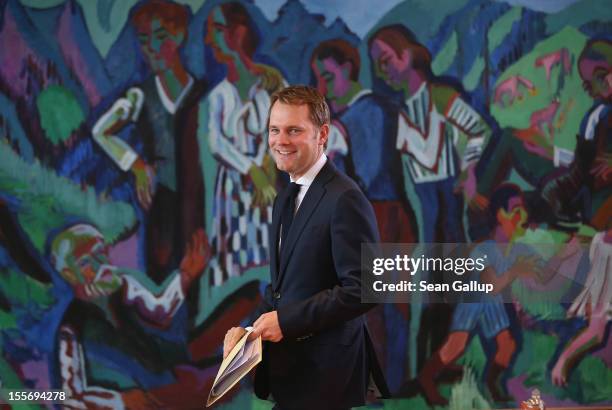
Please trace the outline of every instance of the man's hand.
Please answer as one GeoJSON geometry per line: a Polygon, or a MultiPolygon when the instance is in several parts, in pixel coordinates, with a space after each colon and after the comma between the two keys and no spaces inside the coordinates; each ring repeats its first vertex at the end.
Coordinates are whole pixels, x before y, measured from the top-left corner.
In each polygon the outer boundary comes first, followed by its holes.
{"type": "Polygon", "coordinates": [[[246,333],[246,329],[239,327],[232,327],[226,334],[224,340],[223,355],[224,360],[227,356],[242,337],[246,333]]]}
{"type": "Polygon", "coordinates": [[[279,342],[284,338],[279,324],[277,311],[272,311],[262,315],[254,322],[253,326],[254,330],[249,337],[249,341],[256,338],[261,335],[263,341],[279,342]]]}

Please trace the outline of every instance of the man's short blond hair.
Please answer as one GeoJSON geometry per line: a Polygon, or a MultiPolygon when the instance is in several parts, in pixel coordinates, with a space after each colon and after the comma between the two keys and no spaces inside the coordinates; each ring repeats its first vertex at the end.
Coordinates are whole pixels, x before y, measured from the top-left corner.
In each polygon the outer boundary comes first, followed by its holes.
{"type": "Polygon", "coordinates": [[[268,115],[268,123],[272,108],[277,101],[289,105],[307,105],[309,109],[309,116],[314,125],[319,128],[326,124],[330,124],[330,111],[323,95],[318,90],[313,87],[304,85],[293,85],[287,87],[272,94],[270,107],[268,115]]]}

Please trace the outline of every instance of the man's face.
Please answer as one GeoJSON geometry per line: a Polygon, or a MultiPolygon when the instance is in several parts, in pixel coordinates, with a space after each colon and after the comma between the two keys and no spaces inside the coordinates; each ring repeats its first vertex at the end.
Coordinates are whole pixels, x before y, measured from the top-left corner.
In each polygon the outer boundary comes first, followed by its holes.
{"type": "Polygon", "coordinates": [[[302,176],[317,160],[323,151],[330,127],[326,124],[319,128],[312,123],[309,114],[309,107],[305,105],[289,105],[276,101],[271,109],[269,125],[269,146],[276,163],[278,169],[287,172],[294,180],[302,176]]]}
{"type": "Polygon", "coordinates": [[[592,98],[609,101],[612,101],[612,65],[608,64],[608,62],[601,60],[593,60],[586,58],[579,62],[579,70],[584,86],[586,90],[592,98]]]}
{"type": "Polygon", "coordinates": [[[321,60],[315,59],[311,66],[316,79],[318,91],[325,96],[330,103],[331,107],[334,112],[338,111],[338,100],[346,96],[350,89],[351,83],[350,76],[351,68],[351,64],[347,62],[340,64],[330,57],[321,60]]]}
{"type": "Polygon", "coordinates": [[[403,50],[400,56],[386,43],[379,39],[373,41],[370,51],[370,54],[374,68],[375,75],[383,80],[391,87],[397,90],[401,89],[407,78],[408,73],[411,67],[411,58],[409,50],[403,50]]]}
{"type": "Polygon", "coordinates": [[[509,199],[507,210],[501,209],[498,212],[498,220],[507,237],[511,239],[522,236],[524,234],[527,227],[528,214],[524,204],[523,197],[517,196],[509,199]]]}
{"type": "Polygon", "coordinates": [[[174,35],[164,26],[162,21],[158,18],[153,18],[148,26],[139,28],[138,37],[140,43],[141,49],[146,57],[153,71],[157,73],[161,72],[169,68],[180,58],[178,50],[185,36],[180,32],[174,35]]]}

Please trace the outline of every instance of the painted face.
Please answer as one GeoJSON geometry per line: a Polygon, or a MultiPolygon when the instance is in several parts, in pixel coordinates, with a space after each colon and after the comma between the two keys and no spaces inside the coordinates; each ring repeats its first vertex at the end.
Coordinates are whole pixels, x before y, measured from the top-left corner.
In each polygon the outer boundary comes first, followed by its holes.
{"type": "Polygon", "coordinates": [[[269,131],[269,146],[276,163],[278,169],[287,172],[294,180],[302,176],[317,160],[323,151],[329,130],[328,125],[324,125],[320,128],[316,127],[312,122],[309,116],[309,107],[305,105],[288,105],[277,101],[273,106],[270,114],[269,131]]]}
{"type": "Polygon", "coordinates": [[[176,60],[180,58],[178,50],[183,40],[184,36],[181,32],[173,36],[163,25],[162,21],[158,18],[153,18],[148,26],[139,29],[138,36],[141,48],[154,72],[161,72],[171,67],[176,60]]]}
{"type": "Polygon", "coordinates": [[[238,57],[238,51],[239,47],[235,40],[235,33],[230,32],[227,22],[220,8],[216,7],[210,14],[207,21],[207,33],[205,39],[205,43],[212,48],[215,58],[220,62],[226,62],[238,57]]]}
{"type": "Polygon", "coordinates": [[[90,225],[84,224],[79,224],[68,229],[59,234],[53,242],[51,246],[52,256],[55,267],[67,281],[73,284],[87,284],[92,282],[101,267],[109,265],[108,249],[101,234],[97,229],[90,225]]]}
{"type": "Polygon", "coordinates": [[[528,218],[528,213],[525,207],[522,197],[518,196],[510,199],[508,205],[508,211],[501,209],[498,212],[498,221],[501,225],[505,233],[508,238],[513,238],[522,236],[525,232],[528,218]]]}
{"type": "Polygon", "coordinates": [[[583,80],[583,84],[585,89],[592,98],[610,101],[612,98],[612,65],[605,61],[599,60],[593,60],[586,58],[580,61],[579,66],[580,75],[583,80]]]}
{"type": "Polygon", "coordinates": [[[383,80],[391,87],[397,90],[401,88],[404,82],[407,80],[406,75],[411,66],[411,59],[409,50],[404,50],[400,56],[386,43],[379,39],[373,41],[370,51],[370,55],[373,63],[375,75],[383,80]]]}
{"type": "Polygon", "coordinates": [[[351,85],[350,76],[351,67],[350,63],[338,64],[333,58],[329,57],[322,60],[315,60],[311,66],[316,78],[318,91],[323,94],[330,103],[332,109],[336,112],[338,107],[337,100],[342,98],[347,95],[351,85]]]}
{"type": "Polygon", "coordinates": [[[75,257],[73,266],[78,268],[85,279],[85,283],[91,283],[94,279],[100,270],[109,265],[109,259],[104,245],[100,240],[96,240],[83,244],[83,247],[79,250],[79,254],[75,257]]]}

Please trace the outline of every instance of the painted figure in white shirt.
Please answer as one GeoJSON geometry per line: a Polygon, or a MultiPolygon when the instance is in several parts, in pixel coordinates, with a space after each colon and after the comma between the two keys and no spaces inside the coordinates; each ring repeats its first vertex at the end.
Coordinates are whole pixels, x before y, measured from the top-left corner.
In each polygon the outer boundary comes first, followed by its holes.
{"type": "Polygon", "coordinates": [[[212,48],[215,58],[227,66],[227,77],[217,85],[200,105],[201,122],[198,131],[199,139],[208,141],[210,150],[218,162],[212,209],[213,215],[211,242],[213,249],[211,264],[213,270],[212,285],[220,285],[230,277],[240,275],[248,268],[265,265],[269,262],[268,237],[272,214],[272,203],[275,196],[276,170],[267,149],[267,117],[270,104],[270,94],[283,84],[280,72],[270,67],[254,62],[253,58],[258,42],[256,31],[245,8],[237,3],[227,3],[212,9],[207,21],[206,44],[212,48]]]}
{"type": "Polygon", "coordinates": [[[470,206],[484,208],[487,200],[476,192],[475,166],[490,136],[490,129],[484,120],[461,96],[452,86],[436,82],[431,72],[431,54],[404,26],[395,25],[381,28],[370,38],[369,49],[375,75],[396,91],[402,93],[405,99],[399,113],[396,146],[403,154],[403,161],[417,193],[411,202],[419,221],[419,240],[425,242],[433,242],[437,239],[453,242],[463,241],[464,237],[461,222],[463,209],[455,192],[461,189],[470,206]],[[444,223],[441,238],[436,238],[436,229],[440,222],[444,223]]]}

